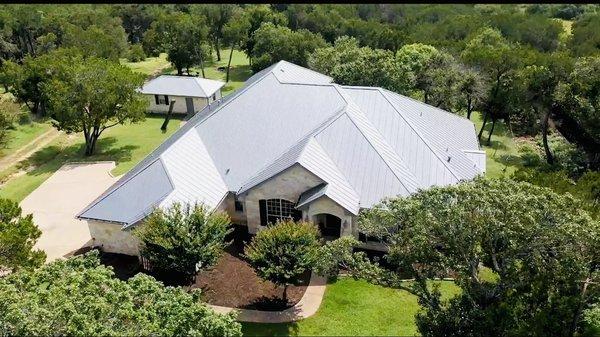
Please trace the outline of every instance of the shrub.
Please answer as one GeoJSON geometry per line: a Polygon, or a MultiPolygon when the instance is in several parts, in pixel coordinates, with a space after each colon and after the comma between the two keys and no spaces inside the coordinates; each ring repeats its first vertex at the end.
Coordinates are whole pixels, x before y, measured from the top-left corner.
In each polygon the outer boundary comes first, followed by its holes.
{"type": "Polygon", "coordinates": [[[305,271],[313,269],[319,249],[319,230],[315,225],[309,222],[295,222],[290,220],[277,223],[258,233],[245,249],[245,254],[258,275],[262,278],[284,287],[283,300],[287,302],[287,287],[298,282],[300,277],[305,271]]]}
{"type": "Polygon", "coordinates": [[[5,270],[15,271],[21,268],[30,268],[40,266],[45,260],[46,256],[44,252],[40,250],[33,250],[34,245],[41,235],[39,228],[33,222],[32,214],[23,217],[21,209],[17,203],[8,199],[0,199],[0,271],[5,270]]]}
{"type": "Polygon", "coordinates": [[[143,48],[141,44],[132,44],[129,50],[128,57],[128,61],[132,62],[136,62],[143,61],[146,59],[146,55],[143,48]]]}
{"type": "Polygon", "coordinates": [[[65,336],[241,336],[241,327],[231,314],[225,315],[217,314],[199,300],[199,291],[195,290],[189,293],[181,288],[166,287],[148,275],[139,274],[125,282],[116,278],[112,268],[100,265],[99,255],[96,250],[85,255],[53,262],[33,271],[20,271],[0,279],[0,336],[65,336]]]}
{"type": "Polygon", "coordinates": [[[158,208],[148,217],[140,227],[134,230],[134,235],[141,241],[140,254],[149,261],[153,269],[158,272],[176,272],[188,277],[193,276],[199,270],[213,265],[221,255],[224,249],[229,243],[225,242],[225,236],[231,232],[229,215],[222,212],[212,212],[203,205],[186,206],[176,203],[164,210],[158,208]]]}

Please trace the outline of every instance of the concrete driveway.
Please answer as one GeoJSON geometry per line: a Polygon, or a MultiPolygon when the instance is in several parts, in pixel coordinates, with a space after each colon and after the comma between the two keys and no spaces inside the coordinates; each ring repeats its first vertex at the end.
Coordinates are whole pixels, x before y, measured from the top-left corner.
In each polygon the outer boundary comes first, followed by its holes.
{"type": "Polygon", "coordinates": [[[118,179],[108,174],[115,166],[115,162],[65,164],[41,185],[20,203],[24,214],[32,213],[35,223],[41,230],[42,234],[35,247],[44,250],[47,255],[47,262],[54,260],[85,246],[91,242],[91,236],[86,222],[75,219],[75,215],[91,202],[118,179]]]}

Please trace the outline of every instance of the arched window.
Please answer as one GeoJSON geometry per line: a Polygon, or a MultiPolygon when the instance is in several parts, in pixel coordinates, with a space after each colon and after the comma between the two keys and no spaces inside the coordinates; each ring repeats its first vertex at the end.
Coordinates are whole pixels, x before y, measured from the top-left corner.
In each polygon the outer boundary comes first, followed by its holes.
{"type": "Polygon", "coordinates": [[[267,200],[260,200],[259,202],[261,219],[261,225],[265,226],[270,223],[276,223],[279,219],[279,221],[286,220],[292,220],[297,221],[301,219],[302,215],[301,211],[295,209],[294,203],[284,199],[269,199],[267,200]]]}

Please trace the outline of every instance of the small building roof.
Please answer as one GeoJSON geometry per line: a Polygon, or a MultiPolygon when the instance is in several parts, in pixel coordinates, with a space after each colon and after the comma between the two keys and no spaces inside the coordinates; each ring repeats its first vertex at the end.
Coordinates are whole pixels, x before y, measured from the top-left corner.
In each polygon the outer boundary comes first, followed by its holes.
{"type": "Polygon", "coordinates": [[[155,95],[167,95],[189,97],[199,97],[206,98],[211,96],[226,84],[224,82],[192,76],[161,75],[144,84],[140,90],[141,93],[155,95]]]}

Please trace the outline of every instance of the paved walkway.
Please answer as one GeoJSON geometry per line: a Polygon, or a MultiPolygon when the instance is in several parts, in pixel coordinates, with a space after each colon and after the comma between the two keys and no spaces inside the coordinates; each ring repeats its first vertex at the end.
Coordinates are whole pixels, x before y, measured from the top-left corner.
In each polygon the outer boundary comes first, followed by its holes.
{"type": "Polygon", "coordinates": [[[32,213],[35,223],[43,233],[34,247],[44,250],[47,255],[47,262],[54,260],[89,244],[91,240],[89,229],[86,222],[75,219],[75,215],[102,193],[107,188],[118,179],[108,174],[115,166],[115,162],[65,164],[20,203],[24,214],[32,213]]]}
{"type": "Polygon", "coordinates": [[[237,320],[243,322],[268,323],[282,323],[295,321],[307,318],[315,314],[319,308],[322,301],[326,286],[326,278],[318,276],[313,273],[308,286],[303,296],[297,304],[292,307],[282,311],[264,311],[232,308],[213,305],[208,305],[214,310],[219,313],[228,313],[235,310],[238,313],[237,320]]]}

